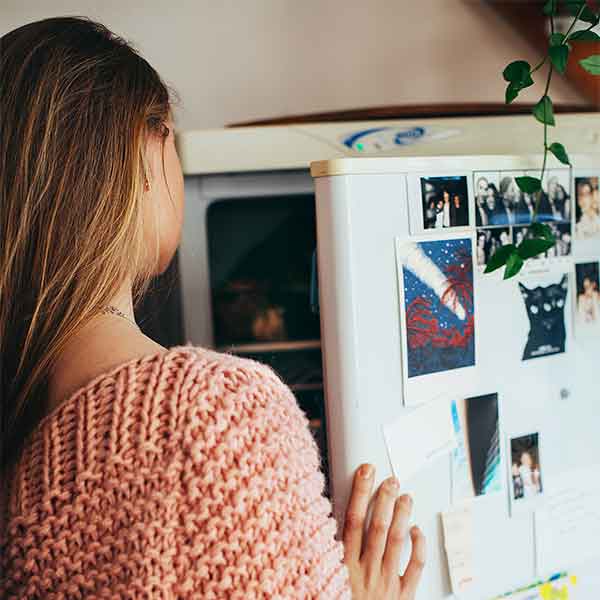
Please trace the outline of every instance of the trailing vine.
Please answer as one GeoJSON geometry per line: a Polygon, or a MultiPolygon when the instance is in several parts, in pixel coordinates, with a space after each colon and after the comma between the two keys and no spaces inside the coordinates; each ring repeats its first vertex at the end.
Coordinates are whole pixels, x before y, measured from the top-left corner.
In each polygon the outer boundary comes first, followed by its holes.
{"type": "MultiPolygon", "coordinates": [[[[538,215],[543,193],[542,184],[549,152],[563,164],[572,166],[566,149],[558,140],[548,144],[548,128],[555,125],[555,120],[552,100],[549,93],[554,70],[563,75],[566,71],[572,47],[569,42],[588,41],[600,42],[600,36],[591,30],[600,22],[600,15],[587,4],[586,0],[546,0],[542,8],[543,14],[550,19],[550,33],[547,53],[533,69],[527,61],[519,60],[510,63],[503,71],[503,78],[508,83],[505,96],[506,105],[512,103],[522,90],[534,85],[533,75],[548,63],[548,69],[544,93],[533,109],[533,117],[543,125],[543,137],[544,153],[540,177],[525,176],[516,178],[516,183],[522,192],[536,196],[531,227],[533,237],[521,241],[518,246],[512,244],[501,246],[490,258],[484,272],[488,273],[505,266],[504,279],[508,279],[518,274],[527,260],[544,253],[556,244],[556,240],[549,226],[539,220],[538,215]],[[555,19],[560,2],[567,7],[573,19],[565,34],[555,32],[555,19]],[[588,24],[586,28],[574,31],[577,22],[588,24]]],[[[580,66],[594,76],[600,75],[600,53],[583,58],[579,62],[580,66]]]]}

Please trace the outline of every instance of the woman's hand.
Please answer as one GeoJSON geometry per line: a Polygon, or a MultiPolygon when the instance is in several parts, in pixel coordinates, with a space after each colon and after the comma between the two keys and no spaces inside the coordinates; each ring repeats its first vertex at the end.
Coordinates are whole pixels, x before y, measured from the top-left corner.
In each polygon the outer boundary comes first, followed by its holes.
{"type": "Polygon", "coordinates": [[[356,471],[344,526],[343,539],[345,550],[344,562],[349,570],[353,600],[414,600],[425,562],[425,538],[417,526],[408,531],[408,525],[412,507],[412,499],[406,495],[398,497],[399,482],[393,478],[384,481],[378,490],[375,498],[371,520],[365,537],[364,529],[368,505],[372,491],[374,476],[374,467],[365,463],[356,471]],[[398,576],[401,551],[409,534],[412,541],[412,550],[410,560],[403,576],[398,576]]]}

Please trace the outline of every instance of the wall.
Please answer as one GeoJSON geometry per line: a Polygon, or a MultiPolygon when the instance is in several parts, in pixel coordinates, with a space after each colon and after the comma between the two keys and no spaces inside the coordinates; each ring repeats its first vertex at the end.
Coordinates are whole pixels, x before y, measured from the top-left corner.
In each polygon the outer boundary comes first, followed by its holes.
{"type": "MultiPolygon", "coordinates": [[[[507,63],[520,57],[535,63],[538,56],[487,7],[477,0],[217,0],[102,0],[2,0],[0,7],[0,34],[27,22],[51,16],[80,14],[96,18],[134,43],[180,95],[179,126],[186,129],[216,127],[232,122],[291,114],[391,104],[478,101],[502,101],[505,90],[500,73],[507,63]]],[[[583,101],[567,84],[557,79],[553,89],[554,101],[579,102],[583,101]]],[[[539,87],[523,98],[534,100],[540,93],[539,87]]]]}

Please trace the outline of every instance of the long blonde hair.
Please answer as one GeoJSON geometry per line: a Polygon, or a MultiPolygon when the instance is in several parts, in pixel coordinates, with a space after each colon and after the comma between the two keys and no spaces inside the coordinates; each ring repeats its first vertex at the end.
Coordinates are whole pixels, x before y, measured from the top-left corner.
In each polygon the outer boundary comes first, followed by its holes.
{"type": "Polygon", "coordinates": [[[152,67],[128,44],[101,25],[82,18],[53,18],[25,25],[0,38],[0,402],[2,434],[2,467],[14,461],[26,436],[41,418],[49,373],[59,353],[74,333],[101,310],[128,278],[132,279],[136,304],[149,284],[159,249],[145,247],[142,200],[147,171],[144,150],[148,135],[164,135],[170,109],[169,90],[152,67]]]}

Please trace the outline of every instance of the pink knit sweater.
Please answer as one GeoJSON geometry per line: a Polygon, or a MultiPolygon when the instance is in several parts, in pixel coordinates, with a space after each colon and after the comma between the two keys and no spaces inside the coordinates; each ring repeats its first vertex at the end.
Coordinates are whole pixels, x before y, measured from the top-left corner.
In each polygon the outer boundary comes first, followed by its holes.
{"type": "Polygon", "coordinates": [[[307,420],[289,390],[270,369],[258,363],[189,346],[177,346],[164,353],[128,362],[98,377],[79,390],[39,423],[26,442],[24,452],[7,482],[4,509],[0,514],[0,597],[14,599],[218,599],[291,598],[350,599],[350,591],[341,542],[336,542],[330,503],[322,495],[324,483],[317,448],[307,427],[307,420]]]}

